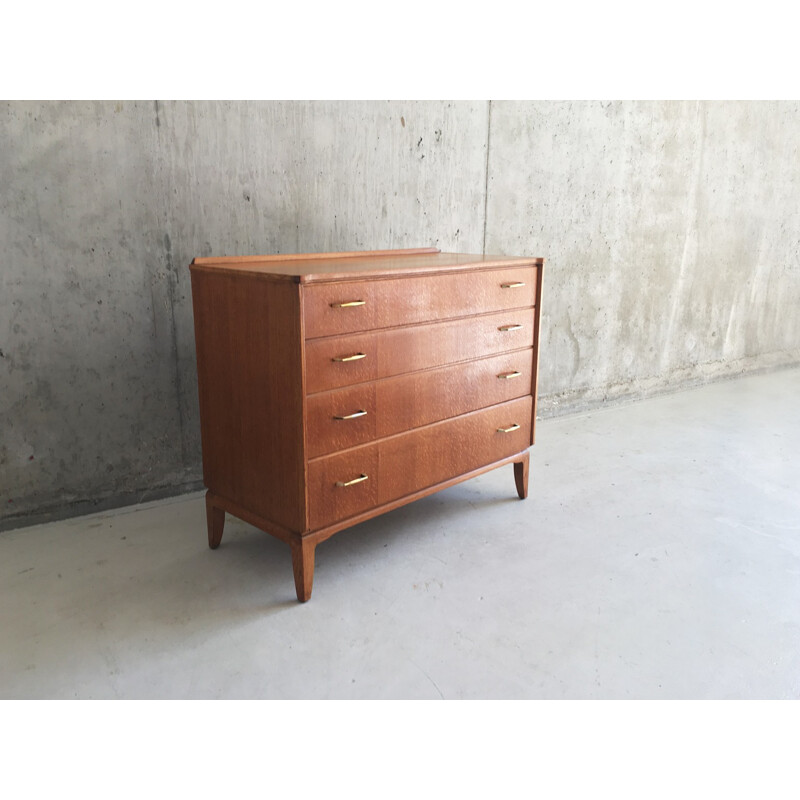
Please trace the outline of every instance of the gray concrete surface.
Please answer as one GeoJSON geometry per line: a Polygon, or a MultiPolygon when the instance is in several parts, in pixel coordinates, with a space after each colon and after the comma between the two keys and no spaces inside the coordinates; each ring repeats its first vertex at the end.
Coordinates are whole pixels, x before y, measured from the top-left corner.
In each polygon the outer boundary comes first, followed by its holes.
{"type": "Polygon", "coordinates": [[[774,102],[492,102],[486,228],[486,252],[532,252],[550,257],[546,270],[540,384],[540,414],[581,409],[619,397],[638,396],[730,375],[800,362],[800,104],[774,102]]]}
{"type": "Polygon", "coordinates": [[[242,522],[231,521],[218,551],[206,548],[203,502],[199,495],[12,531],[0,538],[0,697],[5,698],[760,698],[800,698],[800,418],[796,413],[800,368],[726,381],[588,413],[542,420],[531,460],[531,493],[524,503],[516,498],[510,465],[333,536],[318,548],[314,594],[307,605],[296,604],[288,547],[242,522]]]}
{"type": "Polygon", "coordinates": [[[542,415],[581,410],[613,399],[640,396],[750,370],[767,369],[800,361],[800,160],[800,107],[797,103],[225,102],[125,102],[11,102],[0,105],[0,236],[5,252],[0,272],[0,529],[193,490],[200,486],[200,451],[188,262],[196,255],[437,245],[445,250],[529,254],[547,257],[540,387],[542,415]]]}

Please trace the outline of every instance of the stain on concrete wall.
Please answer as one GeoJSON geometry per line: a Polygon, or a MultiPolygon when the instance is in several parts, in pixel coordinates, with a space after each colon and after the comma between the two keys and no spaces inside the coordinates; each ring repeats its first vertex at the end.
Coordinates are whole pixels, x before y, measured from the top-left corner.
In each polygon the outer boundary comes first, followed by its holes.
{"type": "Polygon", "coordinates": [[[152,102],[13,102],[0,105],[0,239],[4,244],[0,286],[0,528],[150,499],[200,487],[201,471],[194,349],[188,264],[196,255],[366,249],[436,245],[446,250],[480,251],[482,245],[488,106],[486,102],[206,103],[152,102]]]}

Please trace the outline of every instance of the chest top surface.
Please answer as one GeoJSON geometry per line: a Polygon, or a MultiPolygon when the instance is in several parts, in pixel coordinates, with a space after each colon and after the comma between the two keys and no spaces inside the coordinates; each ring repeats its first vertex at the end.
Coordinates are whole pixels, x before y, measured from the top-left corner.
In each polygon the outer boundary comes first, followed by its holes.
{"type": "Polygon", "coordinates": [[[407,276],[539,264],[543,263],[543,258],[513,257],[460,253],[444,253],[435,248],[337,253],[306,253],[259,256],[208,257],[194,259],[190,267],[193,272],[242,273],[260,276],[272,280],[283,280],[300,283],[377,279],[385,277],[407,276]]]}

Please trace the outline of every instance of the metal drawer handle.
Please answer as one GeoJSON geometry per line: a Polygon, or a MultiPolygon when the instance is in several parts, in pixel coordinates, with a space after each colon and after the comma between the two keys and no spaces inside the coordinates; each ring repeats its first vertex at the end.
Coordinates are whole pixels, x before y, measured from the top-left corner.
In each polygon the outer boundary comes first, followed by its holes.
{"type": "Polygon", "coordinates": [[[339,481],[336,482],[336,486],[341,487],[348,487],[359,483],[364,481],[368,479],[368,475],[364,474],[361,474],[360,477],[345,482],[339,481]]]}
{"type": "Polygon", "coordinates": [[[506,373],[502,373],[496,376],[500,379],[506,379],[506,380],[521,376],[523,374],[518,371],[513,371],[506,373]]]}
{"type": "Polygon", "coordinates": [[[499,331],[513,331],[518,330],[523,328],[523,325],[519,324],[514,324],[512,325],[505,325],[498,328],[499,331]]]}
{"type": "Polygon", "coordinates": [[[358,360],[362,359],[366,357],[366,353],[357,353],[353,355],[347,356],[332,357],[332,361],[337,362],[349,362],[358,360]]]}
{"type": "Polygon", "coordinates": [[[510,288],[518,288],[526,286],[524,282],[513,282],[511,283],[507,283],[501,284],[501,288],[507,289],[510,288]]]}
{"type": "Polygon", "coordinates": [[[361,306],[365,305],[366,301],[360,300],[351,301],[338,303],[332,303],[329,305],[333,308],[347,308],[352,307],[361,306]]]}
{"type": "Polygon", "coordinates": [[[521,426],[520,425],[515,423],[516,424],[514,424],[507,428],[499,428],[498,427],[497,432],[507,433],[518,430],[521,426]]]}
{"type": "Polygon", "coordinates": [[[356,418],[364,416],[368,413],[366,410],[360,410],[348,415],[334,415],[334,420],[347,420],[356,418]]]}

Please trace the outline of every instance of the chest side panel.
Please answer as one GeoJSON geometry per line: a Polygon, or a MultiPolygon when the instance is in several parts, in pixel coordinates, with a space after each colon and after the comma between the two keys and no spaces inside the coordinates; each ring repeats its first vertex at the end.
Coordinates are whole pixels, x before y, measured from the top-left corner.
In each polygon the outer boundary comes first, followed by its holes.
{"type": "Polygon", "coordinates": [[[215,493],[291,530],[305,530],[305,512],[301,311],[298,285],[288,281],[271,281],[259,276],[192,271],[192,284],[205,486],[215,493]]]}

